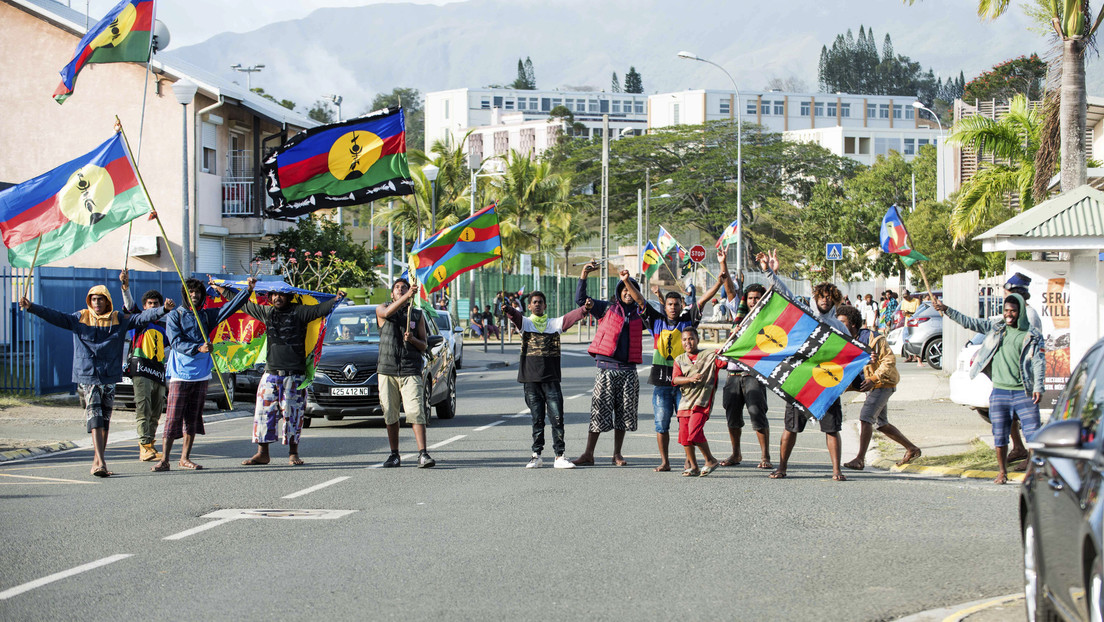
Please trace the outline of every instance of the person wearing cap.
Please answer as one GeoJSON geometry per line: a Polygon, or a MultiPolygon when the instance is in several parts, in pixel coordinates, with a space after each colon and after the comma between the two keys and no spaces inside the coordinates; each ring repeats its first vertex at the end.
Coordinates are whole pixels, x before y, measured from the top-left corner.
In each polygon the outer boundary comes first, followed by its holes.
{"type": "Polygon", "coordinates": [[[948,307],[938,298],[932,301],[934,308],[951,320],[972,331],[986,335],[970,369],[971,379],[983,372],[992,378],[993,388],[990,397],[990,418],[998,462],[998,475],[993,482],[997,484],[1007,484],[1007,450],[1013,417],[1019,417],[1025,435],[1029,441],[1040,425],[1039,402],[1043,393],[1045,371],[1044,340],[1042,333],[1030,324],[1025,311],[1026,303],[1020,294],[1014,293],[1005,298],[1002,318],[998,320],[974,318],[948,307]]]}

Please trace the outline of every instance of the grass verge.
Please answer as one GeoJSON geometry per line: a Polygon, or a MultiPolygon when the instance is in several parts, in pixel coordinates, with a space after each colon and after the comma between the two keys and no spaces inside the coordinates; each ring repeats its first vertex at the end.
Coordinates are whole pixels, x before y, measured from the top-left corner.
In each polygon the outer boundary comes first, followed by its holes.
{"type": "Polygon", "coordinates": [[[55,396],[47,395],[41,396],[4,394],[0,396],[0,411],[11,408],[31,406],[80,406],[79,398],[75,395],[67,395],[55,396]]]}
{"type": "MultiPolygon", "coordinates": [[[[936,466],[974,470],[982,470],[993,471],[997,470],[997,460],[995,451],[979,439],[970,442],[970,450],[962,453],[937,456],[923,456],[911,462],[910,464],[922,466],[936,466]]],[[[878,451],[886,458],[899,459],[899,455],[903,455],[900,446],[881,435],[876,435],[878,451]]]]}

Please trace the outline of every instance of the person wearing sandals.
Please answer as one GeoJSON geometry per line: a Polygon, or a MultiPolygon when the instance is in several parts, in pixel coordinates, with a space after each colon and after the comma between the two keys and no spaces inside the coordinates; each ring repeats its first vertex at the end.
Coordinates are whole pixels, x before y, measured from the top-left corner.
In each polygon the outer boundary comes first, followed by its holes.
{"type": "Polygon", "coordinates": [[[905,448],[905,455],[896,465],[901,466],[921,456],[921,450],[898,429],[887,421],[888,401],[894,392],[900,377],[896,367],[895,355],[883,336],[871,330],[862,328],[863,322],[862,313],[854,307],[842,306],[837,311],[837,317],[849,330],[851,335],[869,348],[873,354],[871,362],[865,366],[859,378],[858,390],[867,393],[860,412],[860,442],[856,457],[842,466],[854,470],[863,470],[865,466],[864,458],[868,450],[874,428],[905,448]]]}
{"type": "Polygon", "coordinates": [[[139,314],[130,314],[114,311],[110,294],[105,285],[96,285],[90,289],[86,297],[87,308],[71,314],[67,314],[30,302],[26,296],[21,297],[19,304],[22,309],[58,327],[73,332],[73,367],[72,378],[86,405],[86,429],[92,436],[94,454],[91,474],[97,477],[107,477],[113,474],[107,469],[105,451],[115,394],[115,385],[122,379],[122,359],[124,344],[128,331],[145,326],[160,319],[173,308],[173,300],[166,300],[163,306],[148,309],[139,314]]]}
{"type": "Polygon", "coordinates": [[[178,308],[166,318],[166,330],[170,347],[166,372],[169,377],[166,416],[163,434],[162,458],[150,469],[155,472],[169,471],[171,450],[175,439],[184,438],[178,466],[190,470],[201,470],[201,466],[193,462],[190,457],[196,434],[205,434],[202,413],[208,382],[211,378],[213,367],[209,341],[206,337],[223,321],[227,319],[245,304],[253,287],[254,280],[230,302],[217,309],[202,309],[206,298],[206,287],[202,281],[192,278],[186,280],[182,287],[182,296],[192,304],[178,308]]]}
{"type": "Polygon", "coordinates": [[[707,476],[720,465],[711,452],[703,429],[709,418],[716,389],[716,382],[719,371],[727,365],[727,360],[719,356],[716,350],[700,351],[698,347],[699,339],[696,327],[682,328],[681,337],[683,352],[675,360],[672,384],[680,390],[682,396],[677,414],[679,425],[678,442],[685,447],[687,465],[682,476],[707,476]],[[706,464],[699,472],[696,456],[696,450],[701,452],[706,464]]]}
{"type": "MultiPolygon", "coordinates": [[[[837,317],[837,310],[842,300],[842,294],[834,284],[825,282],[814,286],[810,305],[806,305],[796,298],[777,274],[779,263],[775,249],[768,253],[759,253],[756,257],[757,262],[770,279],[773,287],[791,299],[807,313],[820,322],[828,325],[846,335],[850,333],[837,317]]],[[[788,401],[784,416],[784,428],[780,442],[780,457],[778,466],[770,475],[771,480],[786,478],[788,462],[796,443],[796,435],[804,431],[810,416],[788,401]]],[[[842,405],[837,397],[819,421],[820,430],[824,433],[834,481],[847,481],[841,469],[841,445],[840,432],[842,428],[842,405]]]]}

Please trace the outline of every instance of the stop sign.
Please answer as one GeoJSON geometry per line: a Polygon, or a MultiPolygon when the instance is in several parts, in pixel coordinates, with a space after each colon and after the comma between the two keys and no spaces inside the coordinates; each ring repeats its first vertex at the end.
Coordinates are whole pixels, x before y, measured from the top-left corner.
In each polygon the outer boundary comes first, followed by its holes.
{"type": "Polygon", "coordinates": [[[690,258],[693,262],[697,263],[701,263],[705,261],[706,255],[706,251],[705,247],[699,244],[692,247],[689,251],[690,258]]]}

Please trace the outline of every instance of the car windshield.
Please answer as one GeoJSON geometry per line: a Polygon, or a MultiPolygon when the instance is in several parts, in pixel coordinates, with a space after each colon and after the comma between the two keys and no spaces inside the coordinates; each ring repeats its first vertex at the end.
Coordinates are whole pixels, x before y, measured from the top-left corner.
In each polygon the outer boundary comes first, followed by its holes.
{"type": "Polygon", "coordinates": [[[450,323],[448,315],[442,312],[436,315],[435,322],[438,328],[442,332],[447,332],[451,330],[450,323]]]}
{"type": "Polygon", "coordinates": [[[375,315],[374,308],[339,308],[333,314],[328,324],[323,344],[340,343],[377,343],[379,339],[379,331],[375,315]]]}

